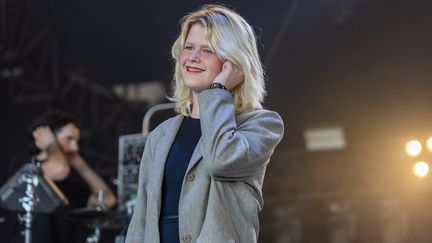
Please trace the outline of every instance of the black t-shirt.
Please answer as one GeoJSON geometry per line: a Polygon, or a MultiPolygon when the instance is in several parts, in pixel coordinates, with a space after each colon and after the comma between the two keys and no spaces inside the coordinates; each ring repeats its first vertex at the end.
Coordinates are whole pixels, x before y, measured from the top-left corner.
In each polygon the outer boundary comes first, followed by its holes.
{"type": "MultiPolygon", "coordinates": [[[[63,180],[55,183],[63,193],[69,199],[69,205],[66,207],[50,214],[35,213],[32,226],[32,243],[69,243],[84,242],[84,239],[77,239],[78,231],[83,231],[83,227],[79,226],[76,222],[69,220],[64,213],[71,209],[86,207],[88,199],[90,195],[90,189],[78,173],[72,168],[70,174],[63,180]]],[[[10,177],[20,168],[25,164],[31,162],[31,156],[18,156],[11,162],[9,171],[10,177]]],[[[15,224],[15,239],[11,242],[24,242],[24,238],[21,232],[23,229],[19,222],[18,217],[16,217],[15,224]]]]}

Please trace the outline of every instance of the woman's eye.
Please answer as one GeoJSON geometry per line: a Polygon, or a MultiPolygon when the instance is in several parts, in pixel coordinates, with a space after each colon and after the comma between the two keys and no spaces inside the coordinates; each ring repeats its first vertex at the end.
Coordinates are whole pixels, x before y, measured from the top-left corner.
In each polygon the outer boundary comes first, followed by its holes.
{"type": "Polygon", "coordinates": [[[184,49],[187,50],[192,50],[193,49],[192,46],[185,46],[184,49]]]}
{"type": "Polygon", "coordinates": [[[204,49],[204,53],[210,54],[215,53],[213,51],[208,49],[204,49]]]}

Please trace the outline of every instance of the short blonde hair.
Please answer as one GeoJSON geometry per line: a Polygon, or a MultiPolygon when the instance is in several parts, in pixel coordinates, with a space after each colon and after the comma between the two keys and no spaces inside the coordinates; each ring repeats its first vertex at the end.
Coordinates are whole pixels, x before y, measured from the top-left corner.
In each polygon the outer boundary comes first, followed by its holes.
{"type": "Polygon", "coordinates": [[[187,36],[192,25],[198,23],[206,29],[210,46],[213,48],[220,59],[229,61],[243,70],[245,79],[243,83],[237,87],[232,91],[237,114],[251,108],[262,108],[261,103],[263,102],[266,91],[265,90],[264,73],[261,61],[258,53],[256,37],[252,27],[248,24],[244,18],[232,10],[220,5],[203,5],[199,9],[184,16],[180,22],[181,26],[180,34],[172,46],[172,55],[175,61],[175,68],[173,80],[173,96],[171,99],[176,102],[176,111],[187,116],[191,113],[192,91],[188,88],[184,86],[180,71],[181,65],[179,61],[187,36]]]}

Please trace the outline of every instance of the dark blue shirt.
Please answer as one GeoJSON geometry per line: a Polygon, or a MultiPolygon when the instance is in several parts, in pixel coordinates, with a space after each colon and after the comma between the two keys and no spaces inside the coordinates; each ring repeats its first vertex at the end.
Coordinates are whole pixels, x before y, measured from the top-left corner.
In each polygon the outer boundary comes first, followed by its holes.
{"type": "Polygon", "coordinates": [[[162,189],[162,194],[161,219],[165,216],[169,216],[178,215],[178,205],[183,181],[190,159],[198,141],[201,136],[200,120],[189,117],[185,117],[180,127],[176,137],[172,145],[165,164],[164,175],[162,189]]]}
{"type": "Polygon", "coordinates": [[[161,242],[175,242],[171,239],[166,238],[168,237],[175,237],[178,242],[178,209],[179,201],[183,180],[193,152],[201,136],[200,120],[189,117],[185,117],[181,125],[174,141],[172,145],[165,164],[164,175],[162,187],[162,201],[159,226],[160,226],[160,230],[161,242]]]}

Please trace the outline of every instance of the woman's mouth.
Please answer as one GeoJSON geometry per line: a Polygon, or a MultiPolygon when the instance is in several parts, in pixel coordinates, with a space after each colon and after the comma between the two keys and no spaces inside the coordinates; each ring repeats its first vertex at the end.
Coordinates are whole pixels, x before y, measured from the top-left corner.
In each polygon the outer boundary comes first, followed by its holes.
{"type": "Polygon", "coordinates": [[[187,73],[188,72],[195,73],[199,73],[205,71],[205,70],[195,67],[190,66],[186,66],[187,73]]]}

